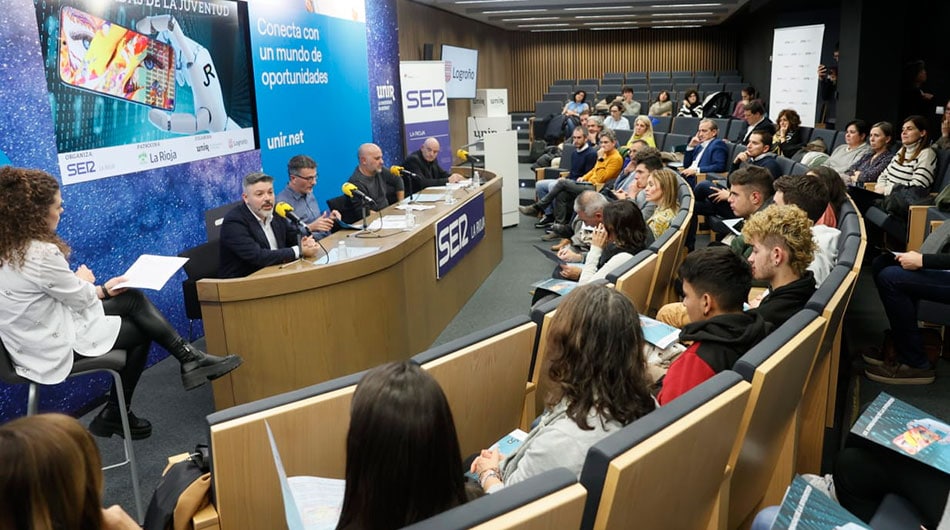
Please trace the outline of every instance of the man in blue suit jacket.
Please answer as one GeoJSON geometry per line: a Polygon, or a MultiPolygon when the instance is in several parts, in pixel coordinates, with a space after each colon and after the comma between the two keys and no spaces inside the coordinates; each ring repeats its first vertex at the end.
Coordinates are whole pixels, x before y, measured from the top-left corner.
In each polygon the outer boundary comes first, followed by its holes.
{"type": "Polygon", "coordinates": [[[304,237],[298,245],[296,231],[283,219],[274,219],[275,199],[272,176],[258,172],[245,175],[243,182],[243,203],[225,214],[221,228],[219,277],[224,278],[244,277],[266,266],[289,262],[302,256],[307,257],[315,256],[319,247],[311,236],[304,237]]]}
{"type": "Polygon", "coordinates": [[[710,119],[703,119],[699,124],[697,133],[689,142],[685,152],[681,174],[691,186],[695,186],[695,176],[699,173],[724,173],[728,172],[729,154],[729,149],[723,140],[717,137],[719,132],[718,125],[710,119]]]}

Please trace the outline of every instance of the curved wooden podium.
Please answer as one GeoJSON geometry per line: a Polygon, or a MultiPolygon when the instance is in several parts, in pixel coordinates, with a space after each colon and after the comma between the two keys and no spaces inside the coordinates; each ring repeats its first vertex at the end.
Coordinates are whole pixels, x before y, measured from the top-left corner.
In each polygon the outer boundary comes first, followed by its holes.
{"type": "MultiPolygon", "coordinates": [[[[478,170],[486,182],[478,191],[455,190],[456,204],[432,203],[433,209],[416,212],[416,226],[410,231],[383,229],[375,237],[354,237],[355,231],[340,231],[321,241],[328,251],[345,239],[348,248],[379,247],[378,252],[336,263],[314,265],[327,257],[266,268],[240,279],[204,279],[197,283],[208,349],[212,354],[240,354],[245,363],[230,374],[213,382],[215,405],[218,410],[368,369],[386,361],[405,359],[428,348],[502,259],[501,178],[489,171],[478,170]],[[438,280],[436,262],[437,222],[482,194],[485,200],[485,235],[454,267],[438,280]]],[[[402,211],[389,206],[381,214],[402,215],[402,211]]],[[[453,168],[457,173],[468,174],[469,168],[453,168]]]]}

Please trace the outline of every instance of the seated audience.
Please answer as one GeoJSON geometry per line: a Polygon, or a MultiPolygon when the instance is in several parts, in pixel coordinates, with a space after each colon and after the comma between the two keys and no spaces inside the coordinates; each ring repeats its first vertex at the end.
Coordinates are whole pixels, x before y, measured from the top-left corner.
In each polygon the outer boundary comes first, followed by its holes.
{"type": "Polygon", "coordinates": [[[744,119],[744,111],[747,104],[751,101],[758,98],[758,94],[754,87],[748,86],[741,90],[740,99],[737,101],[732,114],[732,117],[736,119],[744,119]]]}
{"type": "Polygon", "coordinates": [[[649,146],[646,141],[641,139],[630,142],[625,146],[627,149],[627,154],[624,159],[624,166],[617,180],[610,186],[610,190],[622,190],[629,186],[633,178],[632,173],[636,165],[633,161],[637,154],[644,149],[650,149],[656,151],[659,157],[659,151],[649,146]]]}
{"type": "Polygon", "coordinates": [[[631,162],[635,167],[632,175],[634,179],[627,184],[625,188],[613,190],[616,199],[622,200],[626,199],[633,200],[641,211],[645,219],[652,217],[657,205],[649,201],[646,196],[646,189],[648,177],[655,171],[665,167],[659,151],[653,148],[645,148],[638,152],[631,162]]]}
{"type": "Polygon", "coordinates": [[[717,173],[724,173],[728,171],[729,148],[723,140],[718,138],[719,128],[715,121],[708,119],[704,119],[699,122],[697,133],[691,138],[686,147],[682,168],[679,173],[694,187],[696,174],[717,173]]]}
{"type": "MultiPolygon", "coordinates": [[[[591,245],[592,234],[595,228],[603,223],[603,209],[610,201],[603,195],[592,190],[587,190],[578,195],[574,204],[575,219],[573,225],[573,235],[570,239],[566,239],[553,250],[557,250],[559,258],[567,263],[579,263],[584,262],[591,245]]],[[[580,268],[568,266],[559,266],[556,271],[555,278],[565,278],[573,280],[578,280],[580,276],[580,268]]]]}
{"type": "Polygon", "coordinates": [[[765,108],[761,100],[755,99],[746,104],[744,109],[743,118],[748,125],[747,129],[738,143],[747,144],[752,132],[759,131],[766,133],[769,139],[768,143],[771,145],[771,139],[775,132],[775,126],[767,116],[765,108]]]}
{"type": "MultiPolygon", "coordinates": [[[[587,132],[583,127],[577,126],[572,133],[572,140],[575,150],[571,157],[571,166],[567,175],[561,178],[575,181],[593,168],[597,158],[597,150],[587,140],[587,132]]],[[[560,179],[544,179],[536,182],[535,186],[536,196],[539,201],[545,198],[560,179]]],[[[555,204],[551,203],[544,210],[544,216],[534,227],[539,228],[545,228],[559,221],[555,214],[555,204]]],[[[566,214],[562,213],[560,222],[566,222],[566,214]]]]}
{"type": "Polygon", "coordinates": [[[618,102],[612,102],[609,107],[609,115],[604,120],[605,127],[615,130],[630,130],[630,125],[626,117],[622,115],[624,108],[622,103],[618,102]]]}
{"type": "Polygon", "coordinates": [[[845,130],[845,143],[840,145],[832,151],[830,156],[821,165],[829,167],[833,169],[842,175],[871,150],[865,140],[869,131],[867,123],[863,120],[857,119],[848,123],[845,130]]]}
{"type": "Polygon", "coordinates": [[[448,183],[456,183],[463,180],[463,176],[457,173],[450,173],[440,166],[437,159],[441,148],[437,138],[429,137],[424,142],[420,148],[412,153],[404,160],[403,165],[406,170],[415,174],[415,176],[409,175],[410,194],[414,193],[431,186],[443,186],[448,183]]]}
{"type": "Polygon", "coordinates": [[[646,221],[655,238],[659,238],[670,226],[671,222],[679,210],[678,193],[678,179],[676,173],[669,169],[659,169],[652,172],[648,177],[645,191],[646,199],[655,206],[655,211],[646,221]]]}
{"type": "MultiPolygon", "coordinates": [[[[0,338],[8,352],[14,370],[22,377],[43,385],[57,384],[68,378],[76,358],[103,356],[114,348],[126,350],[126,362],[120,372],[126,406],[130,406],[137,383],[146,365],[151,342],[156,342],[179,362],[182,386],[189,391],[239,367],[243,359],[237,356],[218,357],[199,350],[182,337],[141,290],[119,287],[127,278],[119,276],[98,283],[95,274],[84,264],[73,270],[67,260],[71,247],[56,233],[64,210],[60,185],[54,177],[43,171],[4,166],[0,170],[0,259],[0,338]]],[[[90,430],[97,436],[123,435],[117,391],[114,384],[106,404],[90,423],[90,430]]],[[[128,415],[133,439],[149,437],[153,428],[148,420],[135,416],[130,410],[128,415]]]]}
{"type": "Polygon", "coordinates": [[[654,410],[656,404],[649,392],[650,382],[643,353],[644,341],[637,310],[623,294],[604,285],[590,284],[576,288],[566,296],[553,317],[550,331],[545,338],[547,355],[545,371],[553,390],[545,397],[546,409],[522,445],[512,454],[503,460],[497,449],[484,449],[471,466],[471,471],[477,473],[482,489],[491,493],[556,467],[564,467],[579,475],[589,448],[611,433],[654,410]]]}
{"type": "MultiPolygon", "coordinates": [[[[703,190],[710,190],[705,196],[707,200],[699,200],[703,194],[699,185],[697,185],[693,221],[687,234],[685,244],[691,251],[694,247],[697,215],[705,215],[710,222],[709,216],[717,216],[722,219],[747,218],[770,204],[774,192],[772,176],[765,168],[749,165],[732,172],[728,178],[728,188],[722,181],[716,180],[711,187],[703,186],[703,190]]],[[[740,236],[728,240],[732,231],[720,224],[710,224],[710,228],[728,239],[723,242],[730,245],[736,253],[744,258],[748,257],[749,247],[745,244],[740,236]]]]}
{"type": "Polygon", "coordinates": [[[753,279],[768,282],[768,290],[750,302],[751,310],[759,313],[764,320],[776,328],[803,308],[816,289],[814,274],[806,268],[812,263],[816,246],[811,233],[812,223],[799,207],[773,205],[751,216],[742,229],[744,240],[753,248],[749,257],[753,279]]]}
{"type": "Polygon", "coordinates": [[[896,362],[885,362],[887,352],[880,349],[863,356],[868,365],[865,371],[868,378],[878,382],[892,384],[929,384],[935,380],[936,370],[924,353],[923,340],[918,324],[918,305],[921,300],[950,303],[950,222],[945,222],[927,237],[919,252],[913,251],[898,254],[884,253],[873,261],[874,279],[890,325],[893,347],[896,351],[896,362]]]}
{"type": "Polygon", "coordinates": [[[928,144],[926,119],[920,116],[910,116],[903,123],[901,135],[902,147],[880,175],[875,186],[875,191],[886,196],[882,206],[887,212],[906,217],[909,206],[920,202],[927,197],[934,180],[936,169],[936,153],[928,144]]]}
{"type": "Polygon", "coordinates": [[[950,100],[945,104],[943,116],[941,122],[941,137],[935,141],[932,147],[936,149],[950,149],[950,100]]]}
{"type": "Polygon", "coordinates": [[[652,122],[647,116],[639,115],[634,119],[633,128],[633,133],[630,139],[625,146],[629,149],[633,143],[639,140],[645,141],[649,147],[656,147],[652,122]]]}
{"type": "Polygon", "coordinates": [[[238,205],[227,213],[222,222],[220,238],[219,278],[244,277],[267,266],[290,262],[301,257],[315,257],[320,247],[311,236],[301,237],[298,244],[298,232],[285,220],[274,216],[275,201],[272,176],[256,172],[247,174],[243,179],[243,204],[238,205]]]}
{"type": "MultiPolygon", "coordinates": [[[[622,158],[617,150],[617,143],[615,134],[611,129],[606,129],[601,133],[600,148],[597,153],[598,159],[593,168],[587,173],[575,181],[564,179],[558,179],[547,196],[531,205],[519,206],[519,210],[523,215],[536,216],[555,200],[559,200],[564,204],[571,204],[577,195],[586,190],[593,189],[594,185],[602,184],[618,176],[622,167],[622,158]]],[[[556,219],[555,223],[551,228],[552,233],[565,237],[570,237],[569,219],[556,219]]],[[[555,214],[560,210],[556,207],[555,214]]]]}
{"type": "Polygon", "coordinates": [[[819,166],[828,159],[827,149],[824,141],[820,138],[815,138],[811,140],[793,157],[793,161],[801,163],[809,168],[814,168],[819,166]]]}
{"type": "Polygon", "coordinates": [[[879,176],[894,157],[890,150],[893,134],[893,126],[887,121],[875,123],[870,130],[869,141],[870,150],[859,159],[843,173],[842,177],[846,184],[853,185],[860,185],[870,182],[876,182],[879,176]]]}
{"type": "Polygon", "coordinates": [[[595,228],[591,236],[590,245],[578,283],[583,284],[603,278],[628,261],[641,251],[647,248],[647,227],[639,208],[631,201],[622,200],[608,203],[603,209],[603,223],[595,228]]]}
{"type": "Polygon", "coordinates": [[[769,171],[772,175],[773,179],[781,176],[781,169],[776,160],[776,155],[772,150],[772,139],[774,135],[768,133],[764,131],[753,131],[749,136],[746,143],[747,149],[737,155],[733,162],[733,169],[737,169],[745,165],[751,165],[763,167],[769,171]]]}
{"type": "Polygon", "coordinates": [[[765,337],[772,329],[759,313],[743,311],[743,305],[748,298],[752,279],[749,264],[726,247],[705,247],[688,254],[678,272],[683,284],[684,303],[690,323],[682,327],[679,341],[692,341],[691,345],[671,364],[662,382],[658,400],[661,405],[666,404],[718,373],[732,368],[738,358],[765,337]]]}
{"type": "Polygon", "coordinates": [[[680,108],[676,116],[693,117],[702,118],[703,112],[702,101],[700,100],[698,92],[694,89],[689,89],[684,95],[684,99],[680,108]]]}
{"type": "Polygon", "coordinates": [[[599,116],[589,116],[586,122],[586,125],[588,133],[588,142],[595,146],[595,147],[599,145],[600,134],[604,128],[603,119],[599,116]]]}
{"type": "Polygon", "coordinates": [[[136,521],[117,505],[102,509],[103,477],[99,452],[93,439],[76,419],[60,414],[41,414],[15,419],[0,427],[0,460],[2,467],[0,474],[0,528],[8,529],[37,530],[47,529],[136,530],[141,529],[136,521]]]}
{"type": "MultiPolygon", "coordinates": [[[[816,178],[803,175],[789,176],[785,175],[776,180],[774,184],[775,189],[774,202],[778,205],[795,205],[804,211],[811,222],[816,223],[826,210],[829,202],[827,189],[823,182],[816,178]]],[[[817,245],[813,260],[807,268],[814,273],[816,282],[819,286],[830,274],[837,260],[839,229],[830,226],[814,224],[812,228],[813,237],[817,245]]]]}
{"type": "Polygon", "coordinates": [[[838,221],[837,216],[842,206],[848,199],[847,190],[838,173],[830,168],[823,166],[819,166],[809,170],[805,175],[817,178],[825,184],[829,195],[829,202],[825,211],[815,224],[824,225],[836,228],[838,227],[838,221]]]}
{"type": "Polygon", "coordinates": [[[571,123],[564,126],[572,129],[580,124],[580,114],[585,111],[591,111],[590,106],[586,101],[586,91],[582,90],[576,90],[573,94],[570,100],[567,102],[562,110],[562,114],[567,117],[567,121],[571,123]]]}
{"type": "Polygon", "coordinates": [[[452,414],[444,394],[438,383],[415,362],[407,360],[385,364],[372,369],[362,377],[353,396],[346,445],[345,493],[337,528],[366,530],[399,528],[430,517],[466,502],[469,498],[466,491],[460,449],[452,414]]]}
{"type": "Polygon", "coordinates": [[[622,99],[620,100],[624,107],[623,115],[629,119],[633,119],[641,113],[641,104],[634,99],[634,92],[632,88],[628,86],[624,86],[622,90],[622,99]]]}
{"type": "Polygon", "coordinates": [[[672,116],[673,106],[669,92],[665,90],[661,90],[658,94],[654,103],[650,106],[648,114],[650,116],[660,117],[665,116],[672,116]]]}
{"type": "Polygon", "coordinates": [[[778,155],[791,158],[803,147],[804,143],[802,133],[800,129],[801,121],[800,117],[796,111],[792,109],[785,109],[780,112],[777,120],[778,126],[775,134],[773,137],[773,151],[778,155]]]}

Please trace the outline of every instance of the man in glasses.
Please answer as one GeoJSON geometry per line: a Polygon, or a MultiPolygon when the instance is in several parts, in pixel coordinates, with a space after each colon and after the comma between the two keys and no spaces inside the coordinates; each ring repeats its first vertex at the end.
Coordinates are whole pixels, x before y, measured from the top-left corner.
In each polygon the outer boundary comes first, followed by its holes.
{"type": "Polygon", "coordinates": [[[285,202],[291,205],[296,213],[312,232],[315,239],[320,239],[329,235],[335,220],[339,220],[341,216],[339,212],[335,210],[321,212],[316,199],[312,191],[317,179],[317,164],[312,158],[306,155],[296,155],[289,160],[288,165],[289,183],[276,197],[276,202],[285,202]]]}

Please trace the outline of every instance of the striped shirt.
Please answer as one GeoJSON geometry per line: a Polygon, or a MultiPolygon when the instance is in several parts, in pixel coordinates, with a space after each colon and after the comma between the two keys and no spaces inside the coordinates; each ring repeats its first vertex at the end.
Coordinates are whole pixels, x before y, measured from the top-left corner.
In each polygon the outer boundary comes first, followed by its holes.
{"type": "MultiPolygon", "coordinates": [[[[900,153],[894,156],[890,163],[879,176],[876,190],[888,196],[895,185],[923,187],[928,189],[933,185],[936,166],[936,154],[932,148],[924,147],[917,156],[912,159],[905,159],[902,163],[900,153]]],[[[905,153],[910,150],[905,147],[901,148],[905,153]]]]}

